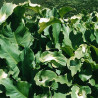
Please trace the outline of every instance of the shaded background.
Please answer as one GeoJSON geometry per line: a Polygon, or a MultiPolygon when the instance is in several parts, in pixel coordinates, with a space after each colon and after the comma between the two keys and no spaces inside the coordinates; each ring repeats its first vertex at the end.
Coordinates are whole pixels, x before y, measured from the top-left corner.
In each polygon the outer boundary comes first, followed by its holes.
{"type": "MultiPolygon", "coordinates": [[[[71,14],[72,15],[80,13],[84,8],[87,12],[98,11],[98,0],[31,0],[32,3],[37,3],[43,6],[43,7],[47,7],[51,8],[54,7],[59,8],[65,6],[69,6],[75,8],[76,10],[69,14],[71,14]]],[[[27,1],[25,0],[0,0],[0,8],[3,4],[3,1],[16,3],[16,4],[27,1]]]]}

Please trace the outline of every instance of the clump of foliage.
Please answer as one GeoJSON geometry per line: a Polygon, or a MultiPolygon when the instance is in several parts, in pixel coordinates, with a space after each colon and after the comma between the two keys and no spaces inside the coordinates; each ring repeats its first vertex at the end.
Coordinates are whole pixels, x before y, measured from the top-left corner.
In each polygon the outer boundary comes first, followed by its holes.
{"type": "Polygon", "coordinates": [[[73,9],[69,7],[64,7],[57,10],[54,7],[52,10],[47,8],[43,8],[39,5],[25,2],[25,3],[17,5],[10,3],[4,3],[4,4],[0,11],[0,98],[97,98],[98,88],[98,81],[97,77],[98,73],[98,12],[93,12],[89,14],[84,11],[83,13],[74,16],[64,20],[64,15],[73,9]],[[35,13],[34,16],[27,13],[28,9],[35,13]]]}

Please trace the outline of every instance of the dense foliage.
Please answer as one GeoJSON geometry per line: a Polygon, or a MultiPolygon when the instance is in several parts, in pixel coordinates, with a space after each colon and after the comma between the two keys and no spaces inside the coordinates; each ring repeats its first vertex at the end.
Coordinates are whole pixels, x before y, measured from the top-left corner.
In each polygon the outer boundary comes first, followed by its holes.
{"type": "Polygon", "coordinates": [[[93,12],[89,14],[84,11],[83,13],[74,16],[64,20],[63,16],[73,9],[69,7],[64,7],[57,10],[54,7],[52,10],[47,8],[43,8],[39,5],[30,3],[25,3],[17,5],[10,3],[4,3],[4,4],[0,11],[0,98],[97,98],[98,94],[98,77],[97,79],[98,72],[98,12],[93,12]],[[33,16],[27,13],[29,9],[36,14],[33,16]]]}

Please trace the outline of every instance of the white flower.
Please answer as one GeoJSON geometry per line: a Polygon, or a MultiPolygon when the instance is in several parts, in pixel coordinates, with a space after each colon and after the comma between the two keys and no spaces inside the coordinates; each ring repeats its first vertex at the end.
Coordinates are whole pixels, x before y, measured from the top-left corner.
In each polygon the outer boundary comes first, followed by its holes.
{"type": "Polygon", "coordinates": [[[29,3],[30,6],[32,7],[36,7],[36,6],[40,7],[40,5],[36,4],[29,3]]]}
{"type": "Polygon", "coordinates": [[[81,91],[83,92],[80,94],[79,93],[77,90],[76,94],[77,98],[87,98],[86,95],[85,91],[81,91]]]}
{"type": "Polygon", "coordinates": [[[67,22],[68,20],[69,19],[65,19],[63,20],[67,22]]]}
{"type": "Polygon", "coordinates": [[[79,15],[75,16],[77,15],[75,15],[70,18],[72,19],[81,19],[81,16],[79,15]]]}
{"type": "Polygon", "coordinates": [[[82,47],[82,52],[85,53],[86,51],[85,47],[83,45],[82,47]]]}
{"type": "Polygon", "coordinates": [[[73,86],[72,89],[72,93],[71,94],[72,98],[83,98],[87,98],[87,94],[85,90],[86,89],[80,88],[77,86],[73,86]],[[75,97],[73,97],[73,96],[74,96],[75,97]]]}
{"type": "Polygon", "coordinates": [[[0,75],[0,80],[7,77],[7,75],[3,70],[2,75],[0,75]]]}
{"type": "Polygon", "coordinates": [[[97,18],[98,17],[98,13],[96,13],[97,18]]]}
{"type": "Polygon", "coordinates": [[[39,22],[40,23],[45,22],[49,22],[50,19],[46,18],[41,18],[39,22]]]}
{"type": "Polygon", "coordinates": [[[32,19],[32,17],[30,16],[26,16],[27,19],[32,19]]]}
{"type": "Polygon", "coordinates": [[[44,62],[54,60],[56,60],[56,58],[51,55],[48,55],[43,58],[44,62]]]}
{"type": "Polygon", "coordinates": [[[82,91],[80,95],[79,92],[79,91],[78,89],[75,93],[77,97],[78,98],[87,98],[86,95],[85,91],[82,91]]]}
{"type": "Polygon", "coordinates": [[[0,14],[0,23],[4,22],[6,20],[7,16],[6,14],[2,14],[4,15],[0,14]]]}
{"type": "Polygon", "coordinates": [[[39,80],[42,84],[46,82],[46,80],[49,80],[47,78],[42,81],[39,80]]]}
{"type": "Polygon", "coordinates": [[[95,29],[98,29],[98,24],[95,24],[95,29]]]}

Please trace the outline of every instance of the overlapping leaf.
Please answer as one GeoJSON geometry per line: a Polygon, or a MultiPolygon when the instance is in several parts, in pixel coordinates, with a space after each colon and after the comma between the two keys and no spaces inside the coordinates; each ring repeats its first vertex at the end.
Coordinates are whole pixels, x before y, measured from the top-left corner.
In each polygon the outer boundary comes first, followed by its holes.
{"type": "Polygon", "coordinates": [[[52,25],[53,29],[53,36],[56,49],[57,48],[59,48],[59,39],[60,41],[59,37],[61,29],[61,24],[57,23],[52,25]]]}
{"type": "Polygon", "coordinates": [[[8,61],[9,70],[13,71],[13,75],[15,79],[17,77],[19,73],[19,69],[18,69],[17,65],[19,61],[19,57],[20,51],[19,51],[17,46],[16,45],[11,43],[9,40],[2,36],[0,36],[0,57],[6,59],[7,63],[8,61]]]}
{"type": "Polygon", "coordinates": [[[71,86],[72,85],[71,76],[66,74],[62,76],[58,76],[55,80],[57,81],[55,82],[60,82],[62,84],[68,84],[66,85],[71,86]]]}
{"type": "Polygon", "coordinates": [[[42,33],[45,28],[55,23],[61,23],[61,20],[53,17],[51,18],[41,18],[39,22],[39,26],[40,28],[38,32],[41,33],[42,33]]]}
{"type": "Polygon", "coordinates": [[[15,86],[13,83],[9,78],[4,79],[0,80],[0,84],[2,84],[6,89],[6,95],[10,97],[11,98],[15,98],[13,97],[18,98],[28,98],[29,90],[30,85],[29,84],[25,82],[20,82],[22,81],[18,82],[15,86]]]}
{"type": "Polygon", "coordinates": [[[33,37],[31,35],[29,31],[25,26],[24,23],[20,23],[20,24],[14,33],[13,30],[12,32],[10,25],[6,25],[8,26],[6,27],[2,30],[2,34],[8,39],[11,41],[9,42],[16,43],[14,44],[19,45],[25,47],[30,46],[31,42],[33,41],[33,37]]]}
{"type": "Polygon", "coordinates": [[[68,58],[64,57],[64,55],[58,52],[51,52],[48,51],[44,52],[41,56],[40,60],[42,61],[40,62],[49,62],[53,63],[54,68],[55,67],[66,66],[67,59],[68,58]]]}
{"type": "Polygon", "coordinates": [[[0,25],[4,22],[5,22],[6,19],[12,14],[14,9],[17,5],[10,3],[4,3],[1,9],[0,10],[0,25]]]}
{"type": "Polygon", "coordinates": [[[80,87],[80,88],[77,86],[73,86],[72,88],[72,92],[71,97],[73,98],[77,98],[81,97],[82,98],[86,98],[88,93],[89,95],[91,92],[91,91],[90,87],[86,86],[80,87]]]}
{"type": "Polygon", "coordinates": [[[42,86],[49,86],[49,82],[54,80],[56,77],[57,76],[55,72],[48,70],[43,70],[39,71],[36,75],[34,79],[35,80],[37,85],[42,86]]]}

